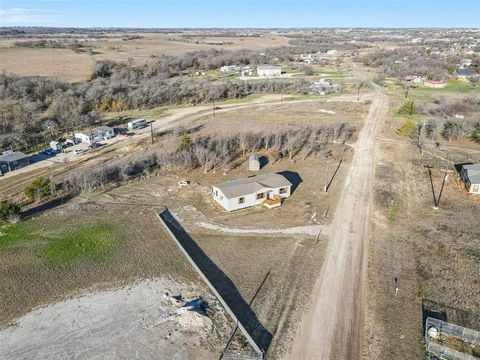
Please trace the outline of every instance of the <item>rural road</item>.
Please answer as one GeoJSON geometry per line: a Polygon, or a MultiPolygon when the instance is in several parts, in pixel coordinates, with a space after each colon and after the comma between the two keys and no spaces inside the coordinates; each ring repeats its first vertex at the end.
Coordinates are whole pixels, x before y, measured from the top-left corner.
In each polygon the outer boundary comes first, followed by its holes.
{"type": "Polygon", "coordinates": [[[384,93],[377,91],[355,147],[356,149],[350,170],[336,210],[333,223],[329,227],[330,237],[326,257],[313,291],[312,306],[303,317],[292,348],[291,359],[304,360],[320,359],[325,360],[355,360],[359,358],[362,339],[368,254],[368,243],[370,208],[372,197],[372,187],[374,175],[374,154],[375,138],[384,110],[384,93]]]}

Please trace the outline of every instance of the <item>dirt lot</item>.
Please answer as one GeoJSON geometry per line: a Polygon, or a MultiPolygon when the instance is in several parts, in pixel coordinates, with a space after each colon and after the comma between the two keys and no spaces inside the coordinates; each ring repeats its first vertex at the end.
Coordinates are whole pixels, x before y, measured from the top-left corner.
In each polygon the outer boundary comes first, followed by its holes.
{"type": "Polygon", "coordinates": [[[185,306],[196,299],[201,290],[157,277],[155,280],[143,280],[119,289],[99,290],[35,310],[24,317],[17,320],[15,326],[0,330],[0,352],[3,359],[34,358],[51,359],[66,358],[89,359],[98,357],[103,358],[155,358],[160,354],[167,358],[178,359],[194,357],[207,360],[218,357],[214,345],[219,343],[219,333],[224,332],[228,324],[222,309],[212,296],[208,297],[209,303],[207,313],[203,313],[200,307],[190,309],[185,306]],[[174,298],[180,295],[182,300],[174,298]],[[177,347],[180,342],[182,347],[177,347]]]}
{"type": "Polygon", "coordinates": [[[254,37],[202,38],[190,40],[183,38],[177,34],[147,34],[140,34],[144,38],[127,41],[121,41],[122,34],[114,34],[110,37],[93,42],[88,42],[88,46],[92,48],[92,53],[77,53],[69,49],[42,49],[13,47],[14,39],[0,39],[0,71],[23,76],[46,76],[53,77],[70,82],[79,82],[87,80],[90,76],[93,61],[110,60],[125,62],[132,58],[135,63],[141,65],[155,60],[155,56],[159,56],[163,54],[176,55],[191,51],[208,49],[212,48],[232,50],[247,49],[261,49],[269,47],[288,45],[288,38],[274,34],[258,38],[254,37]],[[209,45],[209,42],[224,43],[224,45],[209,45]],[[201,43],[194,43],[197,39],[201,43]]]}
{"type": "MultiPolygon", "coordinates": [[[[428,174],[423,165],[433,165],[434,183],[438,197],[443,175],[442,168],[454,169],[446,159],[456,163],[480,161],[480,146],[470,142],[465,146],[461,143],[452,144],[442,142],[439,147],[428,147],[422,157],[413,143],[406,138],[395,134],[395,130],[401,125],[402,119],[391,116],[385,123],[377,145],[378,158],[376,172],[373,223],[373,232],[370,243],[367,331],[364,359],[388,359],[406,357],[418,359],[424,357],[422,318],[422,299],[428,299],[450,307],[466,311],[467,316],[479,316],[480,302],[479,282],[480,277],[479,258],[480,200],[467,194],[454,172],[448,177],[438,210],[432,209],[433,201],[428,174]],[[398,293],[396,296],[394,278],[398,279],[398,293]]],[[[397,97],[390,100],[390,110],[397,108],[401,100],[397,97]]]]}

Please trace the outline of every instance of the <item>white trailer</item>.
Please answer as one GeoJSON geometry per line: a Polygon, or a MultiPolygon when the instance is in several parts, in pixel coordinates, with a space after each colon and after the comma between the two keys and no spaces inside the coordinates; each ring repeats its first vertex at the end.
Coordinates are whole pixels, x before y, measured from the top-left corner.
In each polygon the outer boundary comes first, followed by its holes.
{"type": "Polygon", "coordinates": [[[128,129],[134,129],[143,127],[147,126],[147,122],[146,119],[142,118],[140,119],[139,119],[128,122],[128,129]]]}

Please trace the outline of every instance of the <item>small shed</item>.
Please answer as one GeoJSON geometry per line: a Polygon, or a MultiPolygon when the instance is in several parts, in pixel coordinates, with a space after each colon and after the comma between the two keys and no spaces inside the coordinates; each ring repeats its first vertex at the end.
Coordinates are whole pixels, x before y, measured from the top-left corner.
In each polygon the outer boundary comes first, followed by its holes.
{"type": "Polygon", "coordinates": [[[258,155],[254,153],[249,158],[249,171],[259,171],[260,169],[260,163],[258,155]]]}

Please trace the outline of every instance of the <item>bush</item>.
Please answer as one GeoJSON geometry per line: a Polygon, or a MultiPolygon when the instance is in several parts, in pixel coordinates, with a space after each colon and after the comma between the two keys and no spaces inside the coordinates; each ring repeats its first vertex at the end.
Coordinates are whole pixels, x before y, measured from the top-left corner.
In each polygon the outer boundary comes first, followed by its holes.
{"type": "Polygon", "coordinates": [[[417,110],[412,100],[406,100],[398,110],[397,113],[400,115],[411,115],[416,114],[417,110]]]}
{"type": "Polygon", "coordinates": [[[13,220],[19,217],[20,209],[19,205],[12,201],[8,200],[4,200],[0,202],[0,222],[3,223],[11,222],[15,221],[13,220]]]}
{"type": "Polygon", "coordinates": [[[184,151],[189,149],[192,145],[193,144],[191,139],[189,135],[187,133],[183,133],[180,138],[179,151],[184,151]]]}
{"type": "Polygon", "coordinates": [[[24,192],[25,196],[29,199],[38,201],[42,199],[51,195],[51,187],[52,183],[50,179],[40,176],[33,180],[30,184],[25,187],[24,192]]]}

